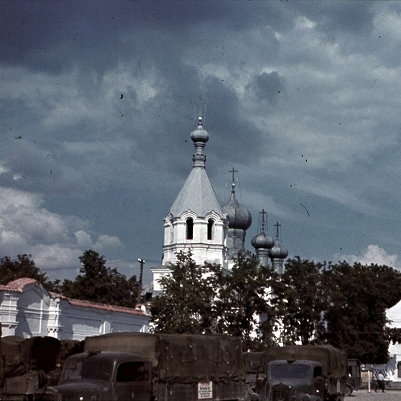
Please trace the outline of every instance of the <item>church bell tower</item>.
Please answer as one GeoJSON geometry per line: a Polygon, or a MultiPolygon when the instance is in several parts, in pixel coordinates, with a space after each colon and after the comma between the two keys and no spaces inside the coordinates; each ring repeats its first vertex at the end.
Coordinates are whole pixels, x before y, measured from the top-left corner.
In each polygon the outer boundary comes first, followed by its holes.
{"type": "Polygon", "coordinates": [[[197,264],[202,264],[206,262],[218,263],[224,267],[226,263],[226,250],[225,246],[226,224],[224,215],[214,190],[210,182],[205,169],[206,157],[204,151],[205,145],[210,136],[203,126],[203,111],[198,114],[197,128],[191,132],[190,137],[194,144],[195,152],[192,157],[193,165],[190,173],[173,204],[164,219],[164,240],[162,265],[168,265],[176,262],[176,253],[183,251],[192,253],[192,257],[197,264]]]}

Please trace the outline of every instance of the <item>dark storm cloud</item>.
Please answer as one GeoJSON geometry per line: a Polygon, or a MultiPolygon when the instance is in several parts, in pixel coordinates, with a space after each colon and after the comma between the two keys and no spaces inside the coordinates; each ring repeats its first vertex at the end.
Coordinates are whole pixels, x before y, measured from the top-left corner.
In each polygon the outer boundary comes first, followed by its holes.
{"type": "Polygon", "coordinates": [[[255,95],[261,100],[267,100],[273,104],[277,104],[278,99],[280,94],[284,89],[282,79],[276,71],[270,73],[263,72],[263,73],[254,77],[251,83],[248,88],[254,91],[255,95]]]}
{"type": "Polygon", "coordinates": [[[252,164],[256,162],[262,151],[262,147],[258,145],[263,140],[261,131],[250,121],[243,115],[244,111],[241,108],[241,104],[237,96],[234,91],[226,86],[217,78],[209,78],[206,82],[206,97],[210,111],[207,115],[207,124],[213,134],[213,152],[218,158],[220,164],[226,163],[231,164],[235,163],[252,164]]]}
{"type": "Polygon", "coordinates": [[[339,1],[314,2],[306,1],[301,1],[293,2],[289,5],[292,10],[318,23],[317,29],[324,33],[335,34],[344,32],[358,34],[369,34],[373,27],[373,13],[371,10],[373,2],[359,1],[350,1],[339,1]]]}
{"type": "Polygon", "coordinates": [[[39,2],[6,2],[1,5],[4,16],[1,20],[2,39],[0,39],[0,48],[3,63],[14,65],[22,64],[36,70],[45,70],[49,73],[59,73],[63,70],[77,66],[98,71],[114,68],[117,60],[140,56],[143,61],[150,59],[159,64],[174,57],[191,45],[186,36],[191,31],[202,33],[202,27],[205,23],[214,27],[214,36],[215,40],[227,29],[234,31],[249,29],[254,25],[285,24],[281,8],[268,3],[256,4],[242,4],[242,2],[200,2],[190,1],[180,2],[170,1],[128,2],[95,1],[75,2],[58,2],[43,1],[39,2]]]}
{"type": "Polygon", "coordinates": [[[139,144],[135,156],[141,162],[154,169],[162,168],[178,172],[183,176],[188,175],[189,159],[193,151],[193,144],[190,138],[190,132],[196,127],[195,104],[202,100],[206,105],[205,128],[209,131],[213,145],[206,151],[214,155],[221,165],[227,163],[254,163],[261,154],[262,148],[258,145],[262,139],[262,133],[253,123],[247,120],[237,94],[220,79],[211,76],[201,82],[198,71],[181,65],[182,73],[176,72],[175,78],[170,80],[168,85],[146,108],[146,114],[139,123],[140,128],[146,123],[149,136],[146,132],[136,136],[139,144]],[[149,153],[154,156],[149,159],[149,153]]]}
{"type": "Polygon", "coordinates": [[[89,188],[94,189],[94,185],[88,185],[92,182],[87,182],[79,171],[67,165],[60,164],[59,160],[55,160],[51,155],[52,150],[43,148],[33,142],[18,137],[11,139],[2,141],[3,158],[2,159],[3,165],[9,172],[0,173],[0,185],[7,188],[11,188],[31,192],[38,192],[48,194],[81,194],[89,190],[89,188]]]}
{"type": "MultiPolygon", "coordinates": [[[[386,188],[376,191],[384,176],[392,177],[400,171],[395,153],[390,153],[392,164],[384,157],[392,131],[398,130],[399,34],[400,6],[395,3],[381,2],[162,1],[17,1],[0,4],[1,29],[0,46],[3,90],[0,99],[1,148],[0,183],[8,197],[2,208],[21,202],[25,205],[7,220],[12,223],[15,215],[25,216],[25,224],[32,224],[30,235],[33,255],[46,241],[46,255],[77,249],[92,244],[99,233],[120,237],[125,250],[108,248],[100,251],[113,258],[147,257],[156,260],[161,250],[163,218],[192,167],[193,144],[189,133],[196,127],[195,104],[200,98],[207,104],[205,126],[211,136],[206,148],[208,174],[217,192],[222,192],[230,166],[235,165],[240,172],[243,190],[249,193],[242,200],[256,211],[268,204],[280,218],[287,234],[285,245],[293,253],[304,251],[313,244],[313,253],[327,253],[327,242],[320,247],[315,238],[324,238],[318,224],[335,225],[336,209],[370,211],[367,192],[386,193],[386,188]],[[67,215],[77,215],[78,222],[67,225],[65,243],[53,245],[51,240],[40,239],[42,218],[61,228],[67,215]],[[395,166],[386,173],[378,174],[370,164],[376,156],[395,166]],[[80,218],[93,223],[93,241],[86,241],[83,231],[80,218]],[[306,219],[301,203],[311,211],[311,218],[306,219]],[[297,239],[304,232],[308,233],[300,244],[297,239]],[[299,230],[288,226],[292,220],[299,230]]],[[[367,241],[344,236],[340,226],[336,242],[355,242],[355,250],[367,241]]],[[[32,252],[17,241],[12,248],[2,242],[2,251],[32,252]]],[[[365,222],[363,230],[378,239],[380,230],[365,222]]],[[[19,225],[10,227],[9,241],[18,237],[19,225]]],[[[389,185],[394,200],[399,198],[396,186],[389,185]]],[[[391,147],[397,149],[398,140],[391,147]]]]}

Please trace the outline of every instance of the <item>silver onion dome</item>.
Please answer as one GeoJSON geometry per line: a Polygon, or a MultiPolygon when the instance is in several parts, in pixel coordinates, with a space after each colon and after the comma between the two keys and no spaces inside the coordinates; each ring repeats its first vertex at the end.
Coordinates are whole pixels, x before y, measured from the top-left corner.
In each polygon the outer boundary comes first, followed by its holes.
{"type": "Polygon", "coordinates": [[[203,128],[203,122],[202,117],[198,117],[198,125],[196,129],[191,132],[190,137],[193,142],[201,142],[206,143],[209,139],[209,135],[207,131],[203,128]]]}
{"type": "Polygon", "coordinates": [[[251,241],[252,246],[256,249],[264,248],[265,249],[269,249],[273,247],[274,243],[273,238],[268,235],[264,232],[261,232],[261,233],[253,237],[251,241]]]}
{"type": "Polygon", "coordinates": [[[236,198],[235,193],[235,185],[236,184],[232,183],[232,188],[231,195],[229,200],[223,207],[223,213],[227,215],[228,227],[234,229],[240,229],[247,230],[251,226],[252,222],[252,216],[250,212],[244,207],[240,205],[236,198]]]}
{"type": "Polygon", "coordinates": [[[282,246],[278,243],[276,243],[269,251],[269,257],[272,259],[277,259],[275,258],[283,259],[287,257],[288,256],[288,252],[286,248],[282,246]]]}

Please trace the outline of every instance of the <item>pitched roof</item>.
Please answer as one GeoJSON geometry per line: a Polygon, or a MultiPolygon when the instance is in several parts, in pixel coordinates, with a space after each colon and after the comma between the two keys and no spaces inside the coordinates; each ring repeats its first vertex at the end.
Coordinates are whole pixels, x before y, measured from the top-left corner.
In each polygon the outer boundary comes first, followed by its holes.
{"type": "Polygon", "coordinates": [[[208,213],[212,211],[216,212],[222,218],[224,217],[222,209],[212,186],[207,175],[205,168],[201,167],[193,167],[187,179],[174,202],[170,209],[170,213],[175,217],[179,217],[183,212],[190,210],[198,215],[198,217],[203,217],[208,213]]]}
{"type": "MultiPolygon", "coordinates": [[[[59,298],[65,300],[70,304],[76,306],[93,308],[98,309],[105,310],[113,312],[117,312],[140,315],[147,315],[139,308],[131,308],[118,306],[114,305],[97,303],[93,302],[69,298],[64,296],[64,295],[53,292],[49,292],[49,296],[54,299],[59,298]]],[[[10,282],[6,285],[0,285],[0,291],[18,292],[21,293],[23,292],[25,286],[37,282],[37,280],[30,278],[20,278],[10,282]]]]}
{"type": "Polygon", "coordinates": [[[25,286],[36,282],[36,280],[31,278],[20,278],[10,282],[6,285],[0,285],[0,290],[4,291],[17,292],[22,292],[25,286]]]}
{"type": "Polygon", "coordinates": [[[114,305],[98,303],[82,300],[68,298],[60,294],[52,292],[48,292],[52,299],[59,298],[68,301],[72,305],[76,306],[93,308],[98,309],[105,310],[113,312],[117,312],[133,314],[140,315],[146,315],[140,308],[131,308],[114,305]]]}

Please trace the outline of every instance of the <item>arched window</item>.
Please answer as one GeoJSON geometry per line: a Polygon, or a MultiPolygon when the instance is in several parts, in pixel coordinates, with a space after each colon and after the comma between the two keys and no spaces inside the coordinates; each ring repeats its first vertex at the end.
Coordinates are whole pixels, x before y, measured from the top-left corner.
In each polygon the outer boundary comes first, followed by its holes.
{"type": "Polygon", "coordinates": [[[193,220],[194,219],[190,218],[186,220],[186,239],[188,240],[192,240],[193,238],[193,224],[194,226],[193,220]]]}
{"type": "Polygon", "coordinates": [[[207,238],[208,240],[212,240],[213,239],[213,235],[214,221],[213,219],[209,219],[208,222],[207,234],[207,238]]]}

